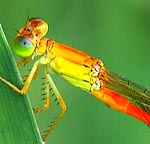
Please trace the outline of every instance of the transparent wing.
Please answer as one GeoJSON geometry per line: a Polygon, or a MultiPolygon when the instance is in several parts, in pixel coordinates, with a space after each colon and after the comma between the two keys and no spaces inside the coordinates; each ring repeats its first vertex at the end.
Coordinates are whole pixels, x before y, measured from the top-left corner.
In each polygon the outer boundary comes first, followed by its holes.
{"type": "Polygon", "coordinates": [[[112,72],[107,69],[107,72],[108,82],[106,86],[107,87],[112,90],[117,92],[121,95],[126,98],[132,103],[139,107],[145,111],[149,113],[150,111],[150,90],[140,85],[125,78],[119,75],[112,72]]]}

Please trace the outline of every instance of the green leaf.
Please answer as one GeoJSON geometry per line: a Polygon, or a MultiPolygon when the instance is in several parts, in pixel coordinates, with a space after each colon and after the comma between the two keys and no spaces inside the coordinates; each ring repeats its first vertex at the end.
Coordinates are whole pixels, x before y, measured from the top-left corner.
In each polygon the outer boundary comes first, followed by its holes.
{"type": "MultiPolygon", "coordinates": [[[[42,142],[40,134],[34,117],[30,103],[28,99],[27,95],[21,95],[17,93],[12,89],[0,80],[0,144],[42,144],[42,142]]],[[[9,81],[18,87],[21,88],[23,83],[22,84],[21,77],[17,68],[11,52],[11,50],[8,44],[4,33],[0,24],[0,76],[1,76],[9,81]]]]}

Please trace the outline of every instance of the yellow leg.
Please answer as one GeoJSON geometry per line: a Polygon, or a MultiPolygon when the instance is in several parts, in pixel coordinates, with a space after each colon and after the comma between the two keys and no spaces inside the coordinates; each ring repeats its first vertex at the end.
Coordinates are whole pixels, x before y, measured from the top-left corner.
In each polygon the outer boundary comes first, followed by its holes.
{"type": "Polygon", "coordinates": [[[45,90],[45,101],[44,106],[33,110],[35,114],[36,113],[41,112],[49,108],[50,106],[50,96],[49,91],[50,87],[49,86],[49,82],[47,76],[47,69],[45,69],[45,87],[46,85],[45,90]]]}
{"type": "MultiPolygon", "coordinates": [[[[47,71],[47,68],[46,70],[46,78],[49,83],[46,84],[51,84],[50,85],[51,87],[54,92],[55,95],[57,99],[62,111],[61,112],[55,120],[51,126],[47,131],[46,133],[43,137],[43,141],[46,141],[46,139],[56,125],[62,117],[64,114],[66,110],[66,105],[62,97],[61,96],[61,95],[57,89],[53,81],[47,71]]],[[[2,81],[10,87],[17,92],[21,94],[25,94],[27,91],[33,78],[34,78],[37,72],[40,65],[39,60],[37,60],[34,64],[30,73],[25,82],[24,87],[23,85],[22,89],[17,88],[16,86],[11,83],[0,76],[0,80],[2,81]]],[[[44,109],[48,108],[50,104],[50,101],[47,99],[49,99],[49,95],[46,96],[47,98],[45,102],[44,109]]],[[[49,91],[49,86],[47,85],[46,88],[46,89],[47,92],[45,93],[49,94],[48,89],[49,91]]],[[[41,109],[34,112],[44,111],[43,110],[43,109],[41,110],[41,109]]]]}
{"type": "MultiPolygon", "coordinates": [[[[38,63],[37,68],[32,78],[32,79],[36,79],[38,76],[40,70],[41,64],[39,64],[38,63]]],[[[27,80],[28,76],[22,76],[23,83],[24,82],[27,80]]]]}
{"type": "Polygon", "coordinates": [[[48,73],[47,72],[47,77],[49,81],[51,87],[54,92],[56,97],[58,101],[62,111],[61,112],[57,118],[55,120],[51,126],[47,131],[45,135],[43,137],[43,141],[46,141],[46,139],[56,125],[62,117],[64,114],[66,110],[66,105],[62,97],[61,96],[61,95],[57,89],[52,79],[48,73]]]}
{"type": "Polygon", "coordinates": [[[38,59],[34,64],[30,73],[25,82],[24,87],[23,85],[22,89],[17,88],[16,86],[11,83],[0,76],[0,80],[2,81],[14,90],[20,94],[25,94],[27,91],[34,76],[39,66],[40,65],[42,65],[38,62],[40,61],[38,59]]]}

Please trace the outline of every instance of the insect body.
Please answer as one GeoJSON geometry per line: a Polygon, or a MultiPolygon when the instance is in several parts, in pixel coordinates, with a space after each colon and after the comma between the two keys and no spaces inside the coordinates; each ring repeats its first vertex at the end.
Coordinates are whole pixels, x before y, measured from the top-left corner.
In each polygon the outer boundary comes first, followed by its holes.
{"type": "Polygon", "coordinates": [[[76,49],[60,43],[48,38],[44,38],[44,37],[48,30],[48,26],[46,22],[41,19],[34,18],[29,20],[26,24],[18,33],[15,38],[13,49],[16,54],[24,58],[24,60],[16,64],[21,65],[26,65],[29,60],[33,60],[36,55],[41,56],[34,64],[28,77],[27,78],[23,87],[21,90],[3,78],[1,76],[0,78],[3,82],[7,84],[12,88],[19,93],[23,94],[27,92],[29,86],[32,80],[37,77],[37,72],[41,65],[45,65],[46,98],[44,106],[34,111],[35,112],[39,112],[44,110],[48,108],[50,103],[49,96],[49,88],[50,86],[53,90],[62,110],[62,111],[48,131],[43,137],[43,141],[45,141],[47,137],[52,130],[64,114],[66,110],[66,105],[64,101],[52,80],[50,76],[50,71],[54,71],[56,73],[60,75],[67,81],[73,85],[78,87],[86,91],[105,103],[111,107],[117,110],[132,116],[140,120],[146,124],[150,126],[150,91],[145,88],[114,73],[105,68],[103,62],[98,59],[96,59],[83,52],[76,49]]]}

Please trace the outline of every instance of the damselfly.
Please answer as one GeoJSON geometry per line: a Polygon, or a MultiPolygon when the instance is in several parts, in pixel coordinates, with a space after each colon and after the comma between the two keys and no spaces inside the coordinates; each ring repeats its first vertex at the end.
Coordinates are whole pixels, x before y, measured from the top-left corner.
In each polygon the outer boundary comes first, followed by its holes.
{"type": "Polygon", "coordinates": [[[43,138],[44,142],[52,130],[65,113],[66,109],[66,105],[62,97],[54,83],[51,77],[51,72],[61,75],[64,79],[73,85],[82,89],[86,91],[97,98],[116,110],[132,116],[140,120],[146,124],[150,126],[150,90],[147,89],[119,75],[112,72],[105,67],[102,61],[91,56],[81,51],[66,45],[56,42],[49,38],[44,37],[48,30],[48,24],[41,19],[33,18],[28,20],[24,27],[19,30],[15,38],[14,42],[13,49],[17,55],[24,58],[24,60],[16,64],[23,66],[27,64],[30,60],[34,60],[34,57],[41,56],[35,62],[32,68],[30,73],[27,78],[22,89],[19,89],[14,85],[7,80],[2,77],[0,79],[2,81],[8,85],[17,92],[21,94],[25,94],[27,92],[30,85],[31,81],[37,77],[41,65],[45,65],[45,86],[46,97],[44,106],[33,111],[36,112],[40,112],[48,108],[50,103],[50,98],[49,89],[52,88],[60,106],[62,110],[51,126],[43,138]]]}

